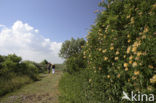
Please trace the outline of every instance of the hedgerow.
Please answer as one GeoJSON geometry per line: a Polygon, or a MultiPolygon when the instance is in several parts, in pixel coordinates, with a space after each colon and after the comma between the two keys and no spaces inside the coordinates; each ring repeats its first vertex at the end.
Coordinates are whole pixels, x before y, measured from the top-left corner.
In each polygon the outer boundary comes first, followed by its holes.
{"type": "MultiPolygon", "coordinates": [[[[121,99],[123,94],[121,93],[124,91],[130,94],[132,90],[136,93],[141,92],[139,93],[155,94],[156,92],[156,59],[156,27],[156,2],[153,0],[108,0],[107,2],[103,1],[100,4],[104,9],[99,12],[96,20],[96,24],[92,26],[92,28],[87,36],[87,40],[86,44],[83,48],[83,57],[86,61],[87,65],[86,70],[91,71],[82,75],[90,75],[87,82],[88,84],[87,89],[86,100],[90,103],[89,100],[94,100],[94,103],[126,103],[127,101],[121,99]],[[89,95],[89,98],[87,98],[87,95],[89,95]]],[[[74,96],[71,100],[66,101],[63,103],[82,103],[73,100],[74,96]]],[[[77,83],[73,81],[67,81],[73,86],[77,83]]],[[[68,91],[63,91],[69,96],[72,94],[68,94],[71,90],[66,90],[68,91]]],[[[76,88],[80,86],[85,82],[82,81],[76,81],[78,82],[82,82],[80,85],[75,87],[76,88]]],[[[71,80],[76,77],[65,77],[71,80]]],[[[86,89],[82,88],[80,89],[85,93],[86,89]]],[[[75,91],[75,95],[79,95],[79,91],[77,94],[75,91]]],[[[81,100],[81,96],[76,98],[81,100]]],[[[87,103],[85,102],[81,101],[83,103],[87,103]]],[[[85,77],[80,78],[84,79],[85,77]]],[[[66,83],[63,84],[66,86],[66,83]]]]}

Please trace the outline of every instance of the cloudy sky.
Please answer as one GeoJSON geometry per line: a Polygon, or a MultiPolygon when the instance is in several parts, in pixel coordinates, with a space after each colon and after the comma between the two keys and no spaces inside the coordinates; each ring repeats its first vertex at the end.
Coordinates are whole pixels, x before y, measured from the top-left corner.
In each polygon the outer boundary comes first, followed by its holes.
{"type": "Polygon", "coordinates": [[[0,55],[7,55],[13,53],[17,54],[17,55],[22,57],[25,60],[32,60],[38,62],[43,61],[41,60],[46,59],[49,61],[53,63],[62,63],[63,59],[58,56],[59,51],[63,42],[66,40],[68,40],[72,37],[85,37],[90,27],[94,22],[96,15],[94,12],[95,10],[99,9],[98,4],[101,0],[0,0],[0,12],[4,15],[0,15],[0,55]]]}

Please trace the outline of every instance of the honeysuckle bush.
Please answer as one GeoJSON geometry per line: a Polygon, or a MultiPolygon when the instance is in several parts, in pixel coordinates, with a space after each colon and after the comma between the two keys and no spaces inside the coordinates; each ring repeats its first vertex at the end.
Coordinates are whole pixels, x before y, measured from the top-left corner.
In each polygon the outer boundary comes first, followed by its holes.
{"type": "Polygon", "coordinates": [[[94,24],[87,36],[87,42],[84,48],[84,59],[86,59],[88,64],[87,68],[93,70],[96,76],[94,76],[89,79],[90,83],[90,87],[94,91],[93,96],[98,102],[113,103],[125,102],[121,100],[122,95],[122,91],[129,93],[132,91],[136,92],[149,93],[156,93],[155,87],[156,85],[156,51],[156,18],[155,20],[156,14],[156,2],[152,0],[110,0],[107,2],[101,2],[100,5],[106,9],[101,11],[98,15],[95,26],[94,24]]]}
{"type": "Polygon", "coordinates": [[[106,1],[102,1],[99,5],[104,8],[97,14],[97,18],[94,25],[92,25],[92,29],[88,32],[87,39],[86,43],[82,50],[83,52],[83,58],[86,63],[86,68],[85,72],[77,72],[78,75],[70,76],[65,76],[63,85],[66,87],[72,88],[71,90],[66,88],[61,89],[63,94],[62,98],[64,98],[62,103],[91,103],[92,99],[94,103],[127,103],[127,100],[122,100],[123,92],[124,91],[130,95],[132,90],[135,93],[142,93],[153,94],[155,95],[156,91],[155,86],[156,88],[156,18],[156,4],[155,0],[110,0],[106,1]],[[86,95],[80,95],[80,92],[76,92],[76,90],[80,90],[86,95]],[[85,83],[86,88],[81,88],[85,83]],[[79,98],[81,102],[75,101],[79,98]],[[77,76],[80,75],[87,75],[87,77],[83,76],[77,76]],[[85,79],[87,81],[82,81],[85,79]],[[71,96],[74,94],[76,96],[71,96]],[[77,81],[76,76],[78,79],[77,81]],[[80,82],[82,83],[75,83],[80,82]]]}

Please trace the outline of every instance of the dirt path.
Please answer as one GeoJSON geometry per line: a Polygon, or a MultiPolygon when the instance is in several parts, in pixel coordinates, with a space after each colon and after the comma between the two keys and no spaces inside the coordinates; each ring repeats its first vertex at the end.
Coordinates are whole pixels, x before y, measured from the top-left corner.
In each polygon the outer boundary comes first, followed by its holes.
{"type": "Polygon", "coordinates": [[[61,76],[62,72],[57,71],[54,75],[50,74],[41,74],[42,78],[41,80],[27,85],[18,90],[17,90],[14,92],[10,93],[5,96],[1,98],[0,99],[0,103],[58,103],[58,94],[59,96],[58,87],[58,83],[61,76]]]}

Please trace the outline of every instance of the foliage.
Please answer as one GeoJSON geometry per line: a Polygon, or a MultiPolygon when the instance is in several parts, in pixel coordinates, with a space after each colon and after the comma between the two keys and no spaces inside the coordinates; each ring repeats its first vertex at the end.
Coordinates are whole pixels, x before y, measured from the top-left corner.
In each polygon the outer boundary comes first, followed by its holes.
{"type": "MultiPolygon", "coordinates": [[[[87,102],[92,99],[96,101],[93,103],[125,103],[128,101],[121,100],[122,94],[122,90],[130,94],[131,91],[145,93],[151,93],[156,94],[156,88],[155,90],[156,84],[156,59],[155,61],[156,55],[156,23],[156,4],[154,0],[108,0],[107,2],[103,1],[99,5],[105,8],[99,13],[96,20],[96,24],[92,26],[92,28],[87,36],[87,40],[86,44],[83,49],[83,57],[86,61],[87,69],[91,71],[83,75],[90,75],[87,82],[89,83],[88,87],[88,91],[84,98],[88,101],[82,103],[87,103],[87,102]],[[87,98],[88,94],[90,98],[87,98]]],[[[64,81],[64,88],[69,85],[73,86],[76,84],[78,85],[74,88],[80,90],[85,93],[85,89],[81,87],[81,84],[86,83],[86,81],[76,81],[81,83],[79,84],[75,82],[78,77],[72,76],[66,76],[65,78],[66,84],[64,81]]],[[[72,96],[74,89],[70,90],[69,89],[65,90],[62,89],[63,93],[68,95],[61,100],[65,100],[64,103],[74,103],[72,102],[79,103],[77,100],[79,98],[80,92],[75,92],[75,95],[79,96],[76,98],[72,96]]],[[[82,80],[87,77],[81,77],[82,80]]],[[[75,67],[71,65],[73,69],[75,67]]],[[[80,97],[81,100],[85,100],[80,97]]]]}
{"type": "Polygon", "coordinates": [[[59,56],[62,57],[66,59],[70,57],[80,53],[82,49],[81,47],[85,44],[85,40],[82,38],[75,39],[73,38],[70,40],[66,40],[62,45],[59,56]]]}
{"type": "Polygon", "coordinates": [[[1,56],[0,54],[0,89],[1,87],[0,92],[0,96],[17,88],[21,87],[21,86],[34,80],[38,80],[39,79],[38,76],[39,72],[41,72],[45,71],[45,65],[47,64],[40,64],[30,61],[22,61],[22,58],[15,55],[15,54],[11,54],[7,56],[1,56]],[[44,70],[42,68],[43,66],[44,70]]]}

